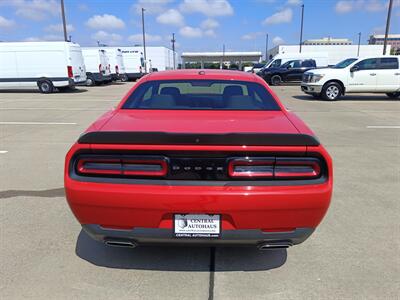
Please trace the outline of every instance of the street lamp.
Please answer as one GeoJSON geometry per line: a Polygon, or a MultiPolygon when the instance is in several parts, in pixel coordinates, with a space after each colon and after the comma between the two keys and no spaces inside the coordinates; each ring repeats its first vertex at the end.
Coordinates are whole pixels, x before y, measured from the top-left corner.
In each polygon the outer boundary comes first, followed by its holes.
{"type": "Polygon", "coordinates": [[[144,17],[144,13],[145,9],[143,8],[141,9],[142,15],[142,29],[143,39],[144,59],[145,69],[145,73],[147,73],[147,64],[146,49],[145,38],[145,34],[144,17]]]}
{"type": "Polygon", "coordinates": [[[393,4],[393,0],[390,0],[388,10],[387,20],[386,25],[385,35],[384,40],[383,55],[386,55],[387,42],[389,31],[391,15],[392,8],[393,4]]]}
{"type": "Polygon", "coordinates": [[[301,20],[301,29],[300,34],[299,49],[300,54],[302,50],[302,46],[303,32],[303,28],[304,12],[304,4],[302,4],[301,7],[302,7],[301,20]]]}
{"type": "Polygon", "coordinates": [[[358,41],[358,47],[357,56],[358,58],[360,54],[360,50],[361,36],[361,32],[359,32],[358,35],[359,36],[358,41]]]}
{"type": "Polygon", "coordinates": [[[67,31],[66,21],[64,5],[64,0],[61,0],[60,5],[61,3],[61,11],[63,27],[64,39],[64,41],[68,42],[67,31]]]}

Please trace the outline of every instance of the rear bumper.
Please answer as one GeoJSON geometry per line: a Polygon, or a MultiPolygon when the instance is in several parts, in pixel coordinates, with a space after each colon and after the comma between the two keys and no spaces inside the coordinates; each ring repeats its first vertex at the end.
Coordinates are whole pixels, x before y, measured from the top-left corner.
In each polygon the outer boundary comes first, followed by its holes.
{"type": "Polygon", "coordinates": [[[154,228],[136,228],[129,230],[108,229],[96,224],[85,224],[81,226],[87,234],[94,239],[101,242],[118,241],[125,241],[137,245],[167,244],[212,245],[229,245],[258,246],[267,243],[272,244],[285,244],[289,246],[299,244],[306,240],[313,232],[314,228],[298,228],[294,230],[285,232],[265,232],[256,229],[252,230],[223,230],[221,233],[221,238],[215,239],[199,239],[177,238],[173,237],[172,229],[154,228]]]}
{"type": "Polygon", "coordinates": [[[311,94],[320,94],[322,90],[322,86],[320,85],[313,85],[302,83],[301,86],[301,88],[304,93],[311,94]]]}

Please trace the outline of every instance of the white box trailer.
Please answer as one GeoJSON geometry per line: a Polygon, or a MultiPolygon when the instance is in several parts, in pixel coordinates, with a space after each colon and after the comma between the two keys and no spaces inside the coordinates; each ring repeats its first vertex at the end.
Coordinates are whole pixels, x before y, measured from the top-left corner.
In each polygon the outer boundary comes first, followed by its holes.
{"type": "Polygon", "coordinates": [[[50,93],[57,89],[61,90],[69,88],[73,88],[76,84],[81,84],[86,82],[86,72],[80,45],[70,42],[0,42],[0,88],[31,88],[38,87],[42,93],[50,93]]]}
{"type": "MultiPolygon", "coordinates": [[[[328,58],[328,65],[334,65],[343,60],[349,58],[357,58],[358,50],[358,45],[302,45],[302,53],[324,53],[328,58]]],[[[279,54],[289,55],[290,54],[299,54],[299,45],[280,45],[268,50],[268,57],[274,57],[279,54]]],[[[360,57],[373,56],[378,56],[382,55],[383,51],[383,45],[360,45],[360,49],[359,54],[360,57]]],[[[390,46],[388,44],[387,53],[390,53],[390,46]]]]}
{"type": "Polygon", "coordinates": [[[82,52],[86,68],[87,82],[87,86],[92,86],[96,84],[100,84],[109,82],[112,80],[109,60],[105,50],[94,47],[86,47],[82,48],[82,52]]]}
{"type": "Polygon", "coordinates": [[[140,78],[145,74],[143,53],[139,50],[137,50],[137,47],[118,47],[122,52],[123,60],[125,69],[125,73],[129,81],[130,80],[135,80],[140,78]]]}
{"type": "Polygon", "coordinates": [[[290,53],[278,54],[273,57],[264,67],[265,68],[274,68],[279,67],[285,63],[292,60],[306,60],[311,59],[315,61],[318,68],[319,67],[328,67],[329,65],[329,61],[328,54],[324,52],[315,52],[313,53],[304,52],[300,53],[290,53]]]}
{"type": "MultiPolygon", "coordinates": [[[[175,65],[177,62],[177,56],[175,51],[175,53],[170,49],[166,47],[160,46],[150,46],[146,48],[146,52],[147,68],[149,73],[153,69],[157,71],[161,71],[170,70],[174,69],[174,54],[175,56],[175,65]]],[[[132,47],[138,50],[143,52],[143,47],[132,47]]]]}

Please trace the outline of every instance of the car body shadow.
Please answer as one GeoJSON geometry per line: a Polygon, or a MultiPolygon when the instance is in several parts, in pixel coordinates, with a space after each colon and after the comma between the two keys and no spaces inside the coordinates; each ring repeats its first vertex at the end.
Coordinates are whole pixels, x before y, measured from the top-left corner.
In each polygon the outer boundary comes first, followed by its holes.
{"type": "Polygon", "coordinates": [[[328,102],[347,101],[389,101],[387,102],[399,101],[399,99],[391,99],[383,95],[361,95],[353,94],[351,95],[347,95],[340,98],[338,100],[332,101],[325,100],[321,98],[322,99],[317,99],[312,96],[306,95],[296,95],[292,97],[298,100],[309,101],[324,101],[328,102]]]}
{"type": "MultiPolygon", "coordinates": [[[[92,239],[82,230],[77,238],[76,251],[77,256],[95,265],[110,268],[162,271],[185,271],[210,272],[210,247],[164,246],[142,246],[135,248],[127,248],[111,247],[92,239]]],[[[267,251],[261,251],[254,247],[216,247],[214,272],[241,271],[263,271],[281,267],[286,261],[287,257],[287,253],[286,249],[273,250],[267,251]]]]}

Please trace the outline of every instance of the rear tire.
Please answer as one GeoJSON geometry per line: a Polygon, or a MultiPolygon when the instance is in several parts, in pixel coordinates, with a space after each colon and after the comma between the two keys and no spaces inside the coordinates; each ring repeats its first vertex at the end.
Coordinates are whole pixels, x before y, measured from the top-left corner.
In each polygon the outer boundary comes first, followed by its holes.
{"type": "Polygon", "coordinates": [[[322,95],[323,99],[330,101],[334,101],[339,99],[343,92],[342,93],[342,88],[339,83],[334,82],[332,82],[325,85],[322,91],[322,95]]]}
{"type": "Polygon", "coordinates": [[[96,84],[94,78],[92,76],[88,76],[86,82],[86,86],[94,86],[96,84]]]}
{"type": "Polygon", "coordinates": [[[121,82],[127,82],[128,80],[127,74],[126,76],[125,74],[121,76],[121,82]]]}
{"type": "Polygon", "coordinates": [[[52,93],[54,91],[54,87],[51,81],[49,80],[39,80],[37,84],[40,92],[46,94],[52,93]]]}
{"type": "Polygon", "coordinates": [[[276,86],[281,84],[282,82],[282,78],[278,75],[273,75],[271,78],[271,85],[276,86]]]}
{"type": "Polygon", "coordinates": [[[395,92],[393,93],[386,93],[387,96],[391,99],[398,99],[400,96],[400,92],[395,92]]]}

